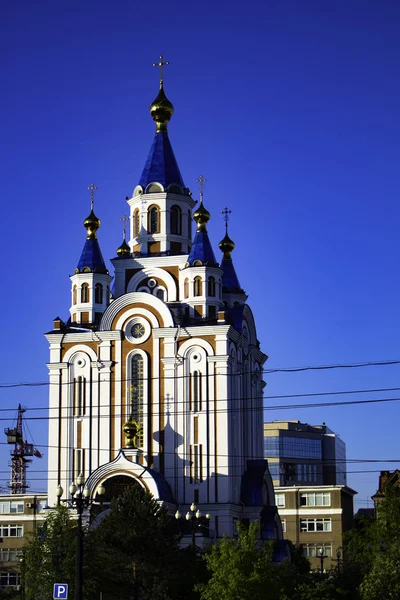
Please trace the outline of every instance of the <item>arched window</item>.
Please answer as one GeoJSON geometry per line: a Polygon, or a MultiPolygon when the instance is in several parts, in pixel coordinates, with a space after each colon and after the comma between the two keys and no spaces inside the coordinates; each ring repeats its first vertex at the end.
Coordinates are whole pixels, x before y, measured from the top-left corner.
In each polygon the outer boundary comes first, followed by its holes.
{"type": "Polygon", "coordinates": [[[131,376],[129,392],[128,396],[129,400],[129,412],[131,417],[140,425],[140,429],[136,439],[136,443],[138,447],[142,447],[144,438],[143,427],[144,391],[144,360],[142,356],[136,353],[132,358],[131,363],[131,376]]]}
{"type": "Polygon", "coordinates": [[[184,281],[184,298],[188,298],[189,294],[189,281],[187,277],[184,281]]]}
{"type": "Polygon", "coordinates": [[[164,301],[164,290],[162,289],[158,289],[156,293],[156,295],[160,300],[164,301]]]}
{"type": "Polygon", "coordinates": [[[77,416],[83,416],[85,413],[85,395],[86,387],[85,385],[86,381],[84,377],[80,376],[74,379],[73,397],[74,415],[77,416]]]}
{"type": "Polygon", "coordinates": [[[215,285],[215,278],[213,277],[209,277],[208,280],[208,295],[214,297],[216,288],[215,285]]]}
{"type": "Polygon", "coordinates": [[[188,235],[189,239],[192,239],[192,215],[190,209],[188,212],[188,235]]]}
{"type": "Polygon", "coordinates": [[[202,277],[198,276],[194,278],[194,296],[201,296],[202,294],[202,283],[201,278],[202,277]]]}
{"type": "Polygon", "coordinates": [[[181,235],[182,231],[182,212],[179,206],[175,205],[171,207],[170,218],[170,230],[171,234],[176,234],[181,235]]]}
{"type": "Polygon", "coordinates": [[[83,283],[81,287],[81,301],[82,303],[86,303],[89,302],[89,284],[87,283],[83,283]]]}
{"type": "Polygon", "coordinates": [[[191,402],[191,410],[197,412],[201,410],[201,373],[197,370],[192,373],[191,402]]]}
{"type": "Polygon", "coordinates": [[[95,286],[95,303],[100,304],[104,303],[103,302],[103,288],[102,284],[98,283],[95,286]]]}
{"type": "Polygon", "coordinates": [[[77,287],[75,284],[73,287],[73,304],[74,306],[77,302],[77,287]]]}
{"type": "Polygon", "coordinates": [[[148,215],[148,232],[151,233],[159,233],[160,229],[160,212],[158,207],[156,206],[152,206],[149,208],[148,215]]]}
{"type": "Polygon", "coordinates": [[[134,210],[133,217],[133,236],[135,237],[139,236],[140,232],[140,223],[139,210],[138,208],[134,210]]]}

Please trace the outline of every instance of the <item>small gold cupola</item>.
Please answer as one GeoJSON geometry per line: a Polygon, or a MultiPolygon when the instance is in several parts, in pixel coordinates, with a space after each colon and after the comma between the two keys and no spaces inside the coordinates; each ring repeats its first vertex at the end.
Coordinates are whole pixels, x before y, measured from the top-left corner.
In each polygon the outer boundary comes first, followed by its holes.
{"type": "Polygon", "coordinates": [[[88,232],[87,239],[97,239],[96,233],[100,226],[101,222],[95,214],[94,211],[94,197],[95,191],[99,188],[93,183],[87,188],[91,195],[91,211],[88,217],[84,221],[84,226],[88,232]]]}
{"type": "Polygon", "coordinates": [[[204,207],[202,200],[199,206],[196,210],[193,215],[193,219],[196,221],[197,225],[197,231],[206,231],[206,225],[210,218],[210,214],[208,210],[204,207]]]}
{"type": "Polygon", "coordinates": [[[219,244],[219,247],[223,253],[223,258],[228,260],[231,256],[231,254],[235,247],[234,243],[228,235],[227,231],[224,237],[219,244]]]}
{"type": "Polygon", "coordinates": [[[172,104],[168,99],[165,94],[163,86],[163,75],[162,70],[163,66],[168,65],[168,61],[163,62],[163,56],[160,56],[159,63],[153,63],[154,67],[160,67],[160,88],[157,96],[150,106],[150,114],[156,124],[157,130],[156,128],[157,133],[163,131],[167,131],[167,125],[171,118],[174,111],[174,108],[172,104]]]}
{"type": "Polygon", "coordinates": [[[117,249],[117,255],[121,257],[125,257],[129,255],[130,255],[130,248],[126,241],[126,223],[129,219],[130,218],[126,216],[128,215],[123,214],[120,220],[122,221],[123,235],[123,239],[122,243],[117,249]]]}

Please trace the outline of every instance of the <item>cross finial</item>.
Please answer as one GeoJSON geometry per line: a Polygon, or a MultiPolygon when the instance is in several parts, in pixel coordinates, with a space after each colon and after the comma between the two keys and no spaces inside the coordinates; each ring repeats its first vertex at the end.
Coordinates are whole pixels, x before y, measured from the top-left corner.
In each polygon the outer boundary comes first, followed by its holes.
{"type": "Polygon", "coordinates": [[[94,206],[95,191],[99,188],[93,183],[88,187],[88,192],[89,190],[90,194],[91,210],[93,210],[94,206]]]}
{"type": "Polygon", "coordinates": [[[124,241],[126,238],[126,223],[129,219],[129,217],[125,214],[124,213],[120,219],[122,221],[123,237],[124,241]]]}
{"type": "Polygon", "coordinates": [[[230,218],[230,214],[233,212],[227,208],[229,207],[225,207],[221,212],[222,215],[225,222],[226,231],[228,228],[228,222],[230,218]]]}
{"type": "Polygon", "coordinates": [[[163,61],[163,57],[164,56],[160,55],[159,60],[159,62],[155,63],[153,63],[153,67],[159,67],[160,69],[160,88],[162,87],[163,83],[163,66],[171,64],[168,62],[170,61],[163,61]]]}
{"type": "Polygon", "coordinates": [[[200,202],[204,201],[203,200],[203,184],[207,181],[206,178],[203,177],[203,175],[200,175],[195,181],[199,183],[200,195],[200,202]]]}

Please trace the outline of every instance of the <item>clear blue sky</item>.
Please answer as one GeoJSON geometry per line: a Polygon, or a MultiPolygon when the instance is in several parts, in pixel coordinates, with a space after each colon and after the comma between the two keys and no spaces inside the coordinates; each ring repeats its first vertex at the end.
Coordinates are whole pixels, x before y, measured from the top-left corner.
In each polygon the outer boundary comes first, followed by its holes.
{"type": "MultiPolygon", "coordinates": [[[[120,215],[128,210],[124,200],[138,182],[155,130],[147,109],[157,92],[158,72],[151,66],[161,53],[171,64],[165,71],[165,89],[176,110],[168,130],[184,180],[197,197],[195,180],[201,172],[207,179],[205,204],[213,216],[208,228],[216,253],[224,230],[220,211],[227,205],[232,211],[230,234],[236,243],[234,258],[237,272],[255,313],[262,349],[270,356],[267,368],[399,359],[399,291],[400,9],[398,1],[266,0],[262,2],[147,2],[91,0],[62,2],[21,0],[2,4],[0,21],[1,92],[0,107],[2,117],[0,159],[2,288],[0,313],[1,349],[1,382],[47,381],[48,348],[43,335],[56,315],[67,318],[70,298],[70,275],[76,266],[86,236],[82,223],[89,210],[87,187],[93,180],[98,187],[96,212],[102,221],[99,237],[104,257],[112,257],[121,240],[120,215]]],[[[292,418],[319,425],[323,420],[344,438],[349,459],[399,459],[395,464],[350,464],[349,472],[400,466],[397,428],[400,402],[357,406],[267,411],[267,419],[292,418]]],[[[400,365],[291,374],[278,373],[267,376],[266,396],[357,389],[396,387],[400,382],[400,365]]],[[[0,414],[5,427],[11,423],[18,401],[29,407],[47,407],[47,388],[0,389],[1,408],[13,408],[0,414]]],[[[349,474],[349,484],[359,491],[357,508],[376,490],[378,472],[349,474]]],[[[35,460],[29,475],[33,489],[45,489],[39,480],[47,462],[47,449],[44,461],[35,460]]],[[[47,444],[46,421],[29,421],[36,444],[47,444]]],[[[0,480],[8,477],[7,445],[0,445],[0,480]]],[[[342,399],[400,397],[400,390],[385,394],[355,395],[342,399]]],[[[266,400],[266,405],[299,403],[299,399],[266,400]]],[[[46,412],[29,412],[28,417],[46,417],[46,412]]]]}

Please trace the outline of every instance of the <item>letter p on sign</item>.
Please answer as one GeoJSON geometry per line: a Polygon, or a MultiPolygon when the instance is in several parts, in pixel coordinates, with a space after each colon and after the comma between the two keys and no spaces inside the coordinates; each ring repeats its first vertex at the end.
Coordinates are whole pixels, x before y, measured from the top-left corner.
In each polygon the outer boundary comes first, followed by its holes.
{"type": "Polygon", "coordinates": [[[54,584],[53,597],[54,600],[60,599],[63,600],[67,600],[68,596],[68,584],[54,584]]]}

